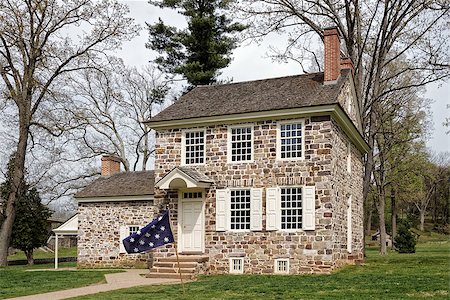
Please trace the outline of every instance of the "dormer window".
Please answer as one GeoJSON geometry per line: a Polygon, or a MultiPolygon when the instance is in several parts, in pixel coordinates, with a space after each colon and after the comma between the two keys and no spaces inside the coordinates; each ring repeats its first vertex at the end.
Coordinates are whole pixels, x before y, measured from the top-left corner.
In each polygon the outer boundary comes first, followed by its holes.
{"type": "Polygon", "coordinates": [[[228,163],[241,162],[251,162],[253,159],[253,126],[234,126],[229,128],[228,133],[228,163]]]}
{"type": "Polygon", "coordinates": [[[281,122],[278,124],[277,137],[277,158],[281,160],[285,160],[302,159],[304,146],[303,145],[303,120],[295,120],[297,121],[281,122]]]}
{"type": "Polygon", "coordinates": [[[205,130],[187,130],[183,131],[182,148],[182,164],[187,165],[196,165],[205,163],[205,130]]]}

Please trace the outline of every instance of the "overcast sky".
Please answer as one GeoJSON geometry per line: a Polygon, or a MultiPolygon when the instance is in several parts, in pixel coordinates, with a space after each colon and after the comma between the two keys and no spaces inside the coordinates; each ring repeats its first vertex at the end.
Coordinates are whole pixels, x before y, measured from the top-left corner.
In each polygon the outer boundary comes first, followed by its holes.
{"type": "MultiPolygon", "coordinates": [[[[272,35],[259,45],[246,43],[233,51],[233,60],[230,65],[222,71],[222,79],[231,78],[235,82],[299,74],[302,73],[300,66],[294,63],[282,63],[274,62],[267,56],[269,45],[282,47],[284,38],[272,35]]],[[[123,58],[126,63],[139,67],[144,65],[156,55],[144,47],[148,37],[148,34],[145,28],[145,22],[153,23],[157,21],[159,17],[171,25],[183,26],[185,24],[184,17],[171,10],[166,9],[162,10],[151,5],[145,0],[127,0],[121,2],[129,4],[130,10],[130,14],[143,28],[141,35],[130,42],[124,44],[123,49],[117,55],[123,58]]],[[[432,135],[427,143],[428,147],[437,152],[450,151],[450,135],[445,134],[446,130],[450,130],[442,125],[446,117],[450,117],[450,109],[445,108],[450,102],[450,82],[439,84],[433,84],[428,87],[425,96],[432,101],[431,107],[434,131],[432,135]]]]}

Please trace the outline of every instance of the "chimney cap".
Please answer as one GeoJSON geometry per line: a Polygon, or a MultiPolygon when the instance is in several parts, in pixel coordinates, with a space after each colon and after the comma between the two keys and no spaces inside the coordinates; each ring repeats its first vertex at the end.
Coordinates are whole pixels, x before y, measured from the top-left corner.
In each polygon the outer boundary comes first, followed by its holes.
{"type": "Polygon", "coordinates": [[[340,38],[341,36],[341,34],[339,28],[336,26],[329,26],[331,27],[327,27],[323,29],[323,32],[324,36],[330,35],[334,35],[337,34],[340,38]]]}
{"type": "Polygon", "coordinates": [[[110,161],[121,162],[120,158],[114,155],[106,154],[101,157],[101,161],[110,161]]]}

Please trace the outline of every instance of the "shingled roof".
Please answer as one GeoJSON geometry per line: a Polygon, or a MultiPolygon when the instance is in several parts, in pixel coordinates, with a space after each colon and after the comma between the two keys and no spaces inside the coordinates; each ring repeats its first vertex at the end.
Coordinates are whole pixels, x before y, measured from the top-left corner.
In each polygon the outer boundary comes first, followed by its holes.
{"type": "Polygon", "coordinates": [[[203,86],[196,87],[173,104],[148,121],[150,123],[154,122],[226,115],[253,112],[306,107],[311,106],[317,106],[337,103],[337,97],[342,86],[350,74],[350,70],[342,70],[341,75],[336,84],[323,85],[324,73],[315,73],[235,83],[221,85],[203,86]]]}
{"type": "Polygon", "coordinates": [[[98,178],[75,195],[75,198],[85,198],[106,197],[129,196],[154,195],[154,171],[139,171],[137,172],[123,172],[110,176],[98,178]]]}

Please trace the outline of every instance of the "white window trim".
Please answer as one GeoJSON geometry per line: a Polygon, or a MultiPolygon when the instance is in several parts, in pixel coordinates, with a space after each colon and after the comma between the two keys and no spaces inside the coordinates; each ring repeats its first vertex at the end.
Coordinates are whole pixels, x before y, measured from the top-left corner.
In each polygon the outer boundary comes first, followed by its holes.
{"type": "Polygon", "coordinates": [[[119,227],[119,234],[120,238],[119,243],[119,252],[120,254],[125,253],[126,255],[126,251],[123,245],[122,240],[129,236],[130,234],[130,228],[133,227],[137,227],[140,229],[144,227],[144,225],[130,224],[124,224],[119,227]],[[125,230],[121,229],[124,228],[125,228],[125,230]]]}
{"type": "Polygon", "coordinates": [[[277,274],[289,274],[290,270],[290,260],[287,258],[279,258],[274,260],[274,273],[277,274]],[[278,263],[282,261],[285,261],[287,263],[286,270],[287,271],[279,271],[278,268],[278,263]]]}
{"type": "Polygon", "coordinates": [[[303,219],[304,200],[305,192],[305,186],[301,185],[295,185],[291,186],[287,185],[289,186],[279,186],[279,202],[278,209],[279,217],[278,215],[279,221],[278,219],[279,229],[276,231],[283,232],[304,232],[303,225],[304,220],[303,219]],[[301,214],[302,220],[302,226],[301,228],[293,229],[282,229],[282,215],[281,210],[282,212],[281,201],[281,189],[283,189],[284,188],[301,188],[302,192],[302,216],[301,214]]]}
{"type": "Polygon", "coordinates": [[[231,229],[231,191],[242,190],[246,190],[250,191],[250,227],[251,228],[252,215],[251,214],[252,213],[251,208],[252,196],[252,192],[251,188],[245,187],[241,188],[238,187],[234,188],[229,188],[227,205],[228,207],[227,208],[229,212],[229,215],[227,216],[228,220],[227,219],[228,227],[228,231],[231,232],[251,232],[251,229],[235,229],[231,229]]]}
{"type": "Polygon", "coordinates": [[[254,124],[250,123],[248,124],[242,124],[238,125],[228,126],[227,131],[227,163],[230,164],[246,163],[250,163],[254,161],[254,151],[255,153],[254,144],[254,124]],[[250,126],[251,130],[251,160],[232,161],[232,150],[231,145],[232,141],[231,134],[232,136],[231,130],[237,128],[245,128],[250,126]]]}
{"type": "Polygon", "coordinates": [[[244,272],[244,258],[242,257],[231,257],[229,260],[229,273],[232,274],[243,274],[244,272]],[[233,265],[233,260],[240,260],[241,262],[241,270],[234,270],[233,265]]]}
{"type": "Polygon", "coordinates": [[[206,129],[204,128],[197,128],[195,129],[185,129],[180,132],[182,132],[181,145],[181,166],[192,166],[205,165],[206,161],[206,129]],[[203,163],[186,164],[185,159],[186,161],[186,148],[185,150],[186,143],[186,139],[185,135],[186,133],[195,132],[200,132],[203,131],[204,135],[204,145],[203,156],[204,158],[203,163]]]}
{"type": "Polygon", "coordinates": [[[293,119],[291,120],[281,121],[277,122],[276,143],[276,160],[281,161],[287,161],[304,160],[305,154],[305,120],[303,119],[293,119]],[[301,157],[291,158],[281,158],[281,125],[289,124],[293,124],[291,123],[301,123],[302,125],[302,153],[301,157]]]}

